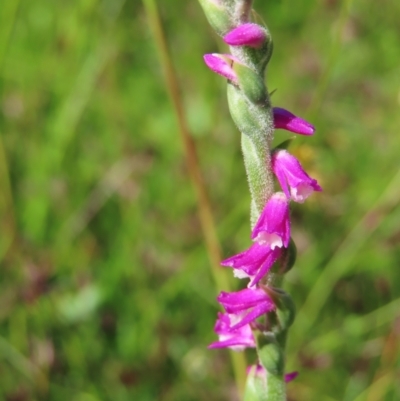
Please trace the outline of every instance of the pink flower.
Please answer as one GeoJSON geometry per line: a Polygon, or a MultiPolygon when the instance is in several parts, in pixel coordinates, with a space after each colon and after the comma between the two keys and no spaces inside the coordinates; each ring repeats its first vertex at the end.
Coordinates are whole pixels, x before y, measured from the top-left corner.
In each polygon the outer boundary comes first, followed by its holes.
{"type": "Polygon", "coordinates": [[[260,244],[269,246],[272,250],[276,247],[287,247],[289,243],[290,237],[289,203],[285,194],[281,192],[277,192],[272,195],[261,214],[252,232],[251,238],[260,244]]]}
{"type": "Polygon", "coordinates": [[[293,372],[285,374],[285,377],[284,378],[286,383],[287,383],[293,380],[297,377],[299,373],[296,371],[293,372]]]}
{"type": "Polygon", "coordinates": [[[302,203],[311,195],[313,191],[322,191],[322,188],[319,186],[317,181],[308,176],[297,159],[285,150],[278,150],[272,154],[272,168],[284,192],[288,198],[292,197],[292,200],[297,202],[302,203]],[[288,185],[290,188],[290,195],[289,192],[288,185]]]}
{"type": "Polygon", "coordinates": [[[215,53],[210,54],[205,54],[203,57],[205,64],[214,72],[226,78],[236,84],[237,84],[237,76],[235,72],[232,67],[233,61],[237,61],[234,57],[228,54],[223,55],[215,53]]]}
{"type": "Polygon", "coordinates": [[[261,46],[265,40],[266,36],[264,29],[258,25],[253,23],[245,23],[233,29],[225,35],[223,39],[228,45],[237,46],[248,46],[257,48],[261,46]]]}
{"type": "Polygon", "coordinates": [[[303,135],[313,135],[315,131],[314,126],[301,118],[296,116],[287,110],[282,108],[274,107],[273,109],[274,125],[276,129],[284,129],[289,131],[295,133],[303,135]]]}
{"type": "Polygon", "coordinates": [[[274,309],[275,307],[273,302],[264,290],[256,288],[251,290],[247,288],[236,292],[229,293],[225,292],[221,292],[217,298],[218,302],[222,305],[228,314],[232,314],[237,317],[237,321],[231,328],[232,331],[252,322],[260,316],[274,309]]]}
{"type": "Polygon", "coordinates": [[[256,345],[251,328],[249,324],[243,325],[242,327],[232,330],[232,326],[234,326],[241,317],[234,314],[228,314],[218,313],[218,318],[214,328],[214,331],[219,335],[219,341],[211,343],[207,348],[223,348],[227,347],[237,351],[241,351],[248,347],[254,348],[256,345]]]}
{"type": "Polygon", "coordinates": [[[231,267],[234,269],[234,275],[239,278],[243,278],[248,277],[252,279],[248,287],[253,287],[265,276],[281,254],[281,248],[276,247],[273,251],[269,246],[261,245],[256,242],[250,248],[243,252],[233,256],[221,262],[221,265],[231,267]]]}

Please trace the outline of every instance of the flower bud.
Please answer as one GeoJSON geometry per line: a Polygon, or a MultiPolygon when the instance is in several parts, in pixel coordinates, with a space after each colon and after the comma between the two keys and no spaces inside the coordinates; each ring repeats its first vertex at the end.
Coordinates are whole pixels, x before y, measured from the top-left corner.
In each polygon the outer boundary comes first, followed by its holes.
{"type": "Polygon", "coordinates": [[[225,55],[214,53],[210,54],[205,54],[203,57],[205,64],[214,72],[226,78],[236,84],[238,80],[236,73],[232,68],[233,58],[231,55],[225,55]]]}
{"type": "Polygon", "coordinates": [[[277,274],[283,275],[290,271],[293,266],[294,266],[296,259],[297,254],[297,250],[296,246],[294,242],[291,237],[288,248],[282,248],[280,256],[277,263],[279,267],[278,266],[277,274]]]}
{"type": "Polygon", "coordinates": [[[292,381],[297,377],[299,373],[296,371],[289,373],[285,374],[285,375],[284,379],[286,383],[288,383],[292,381]]]}
{"type": "Polygon", "coordinates": [[[296,116],[287,110],[279,107],[274,107],[273,110],[274,121],[274,125],[276,129],[284,129],[298,134],[305,135],[313,135],[315,131],[314,126],[301,118],[296,116]]]}
{"type": "Polygon", "coordinates": [[[257,48],[261,46],[266,39],[266,33],[264,29],[260,26],[256,24],[252,23],[247,23],[240,25],[227,33],[224,37],[224,41],[229,45],[234,46],[247,46],[257,48]]]}

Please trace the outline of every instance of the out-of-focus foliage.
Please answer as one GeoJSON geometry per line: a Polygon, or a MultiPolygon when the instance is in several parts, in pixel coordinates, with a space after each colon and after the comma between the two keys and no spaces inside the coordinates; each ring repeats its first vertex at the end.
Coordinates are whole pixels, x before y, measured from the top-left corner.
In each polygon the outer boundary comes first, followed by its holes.
{"type": "MultiPolygon", "coordinates": [[[[159,62],[140,0],[19,1],[2,0],[0,11],[0,260],[0,398],[9,401],[235,400],[235,392],[227,350],[211,351],[205,347],[215,338],[212,330],[217,309],[216,294],[196,212],[196,199],[188,177],[175,117],[167,96],[159,62]]],[[[400,399],[399,381],[400,329],[399,210],[400,88],[400,3],[392,0],[270,1],[255,1],[255,6],[273,34],[275,48],[268,72],[268,85],[275,103],[315,122],[317,135],[294,141],[291,151],[300,157],[308,172],[319,179],[325,191],[293,209],[293,233],[299,249],[298,264],[287,277],[286,288],[294,297],[300,311],[289,341],[288,371],[299,370],[301,375],[289,385],[290,401],[371,401],[400,399]]],[[[196,1],[168,0],[159,2],[168,40],[180,81],[187,117],[197,144],[225,257],[249,245],[249,197],[240,152],[239,135],[228,115],[224,80],[208,71],[202,61],[202,53],[222,50],[221,42],[211,31],[196,1]]],[[[277,131],[277,142],[289,136],[277,131]]]]}

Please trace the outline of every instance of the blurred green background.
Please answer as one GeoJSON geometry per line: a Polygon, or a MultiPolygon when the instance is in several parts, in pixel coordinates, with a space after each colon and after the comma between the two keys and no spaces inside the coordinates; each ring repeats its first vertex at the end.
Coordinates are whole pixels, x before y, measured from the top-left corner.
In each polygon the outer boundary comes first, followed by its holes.
{"type": "MultiPolygon", "coordinates": [[[[176,119],[167,94],[157,51],[142,3],[138,0],[1,1],[0,10],[0,259],[0,399],[8,401],[53,400],[91,401],[160,400],[237,400],[228,350],[208,351],[206,346],[216,338],[212,331],[217,310],[216,290],[197,215],[196,197],[188,175],[176,119]]],[[[294,296],[299,312],[290,335],[287,371],[300,370],[300,376],[289,385],[290,401],[382,401],[400,399],[400,207],[400,112],[400,1],[337,0],[256,1],[254,5],[271,30],[276,47],[268,70],[268,88],[274,92],[272,102],[310,120],[318,127],[315,137],[295,139],[291,150],[325,189],[304,204],[293,206],[293,235],[299,251],[297,266],[287,275],[285,287],[294,296]]],[[[224,80],[208,71],[202,61],[202,54],[224,50],[209,26],[197,1],[167,0],[158,2],[180,84],[186,115],[198,152],[225,258],[249,246],[249,196],[241,157],[239,135],[228,114],[224,80]]],[[[283,132],[276,132],[277,142],[289,137],[283,132]]],[[[249,363],[254,362],[254,353],[247,354],[249,363]]],[[[233,286],[240,286],[239,280],[230,279],[233,286]]]]}

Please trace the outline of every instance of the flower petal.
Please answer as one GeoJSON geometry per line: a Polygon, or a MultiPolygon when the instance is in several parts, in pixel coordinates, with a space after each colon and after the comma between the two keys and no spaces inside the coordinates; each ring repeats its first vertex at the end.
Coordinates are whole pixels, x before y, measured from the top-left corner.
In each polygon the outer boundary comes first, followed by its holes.
{"type": "Polygon", "coordinates": [[[307,121],[296,116],[287,110],[279,107],[274,107],[273,109],[274,125],[276,129],[284,129],[289,131],[295,133],[303,135],[313,135],[315,131],[315,127],[307,121]]]}
{"type": "Polygon", "coordinates": [[[266,34],[264,29],[260,26],[256,24],[252,23],[245,23],[233,29],[225,35],[223,39],[228,45],[235,46],[241,46],[260,47],[266,39],[266,34]]]}
{"type": "Polygon", "coordinates": [[[288,152],[285,150],[279,150],[273,153],[271,162],[272,164],[272,168],[281,186],[287,197],[291,197],[295,201],[300,203],[304,202],[307,197],[311,195],[313,191],[323,191],[316,180],[311,178],[304,170],[298,160],[288,152]],[[290,188],[290,194],[289,196],[288,185],[290,188]]]}
{"type": "Polygon", "coordinates": [[[290,237],[289,203],[284,193],[279,192],[272,195],[268,201],[253,230],[251,238],[261,244],[267,245],[271,247],[271,249],[282,246],[287,247],[289,243],[290,237]]]}
{"type": "Polygon", "coordinates": [[[253,334],[250,325],[245,325],[238,329],[232,330],[231,326],[237,322],[240,317],[233,315],[218,313],[218,318],[214,328],[214,331],[219,335],[219,340],[209,345],[208,348],[222,348],[227,347],[232,349],[238,351],[242,350],[247,347],[254,347],[256,346],[253,334]]]}
{"type": "Polygon", "coordinates": [[[237,84],[237,76],[235,72],[232,67],[232,63],[233,57],[230,55],[223,55],[215,53],[210,54],[205,54],[203,57],[205,63],[211,70],[220,75],[237,84]]]}

